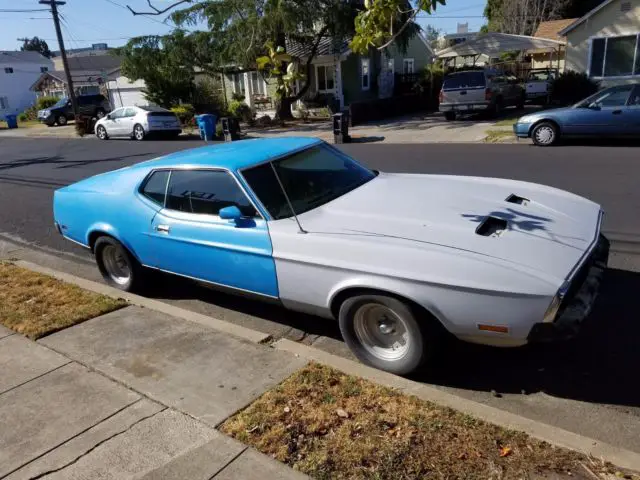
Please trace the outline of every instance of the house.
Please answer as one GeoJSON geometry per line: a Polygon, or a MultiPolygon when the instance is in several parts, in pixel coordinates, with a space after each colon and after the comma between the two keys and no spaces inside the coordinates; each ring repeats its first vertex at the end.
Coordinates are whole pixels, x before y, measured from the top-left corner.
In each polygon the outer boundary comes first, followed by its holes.
{"type": "MultiPolygon", "coordinates": [[[[551,68],[556,69],[561,72],[564,71],[565,65],[566,48],[562,49],[538,49],[527,52],[531,57],[531,67],[534,69],[551,68]]],[[[566,44],[566,37],[562,36],[558,33],[576,21],[578,19],[564,19],[541,22],[533,36],[537,38],[541,38],[559,41],[566,44]]]]}
{"type": "Polygon", "coordinates": [[[607,0],[559,32],[559,35],[567,37],[566,69],[587,73],[588,76],[606,86],[640,80],[640,0],[607,0]]]}
{"type": "MultiPolygon", "coordinates": [[[[121,58],[110,54],[92,54],[90,52],[77,54],[68,58],[68,63],[76,94],[97,94],[101,92],[101,87],[106,82],[108,74],[118,68],[121,63],[121,58]]],[[[56,69],[44,73],[32,84],[31,89],[39,96],[46,96],[63,97],[68,95],[66,75],[62,69],[56,69]]]]}
{"type": "Polygon", "coordinates": [[[19,114],[33,104],[36,99],[36,94],[28,88],[45,72],[53,68],[53,62],[37,52],[29,51],[0,51],[0,119],[9,114],[19,114]]]}
{"type": "Polygon", "coordinates": [[[113,109],[125,106],[135,106],[148,105],[150,102],[146,100],[143,90],[145,86],[144,80],[131,81],[121,73],[121,68],[118,67],[107,74],[106,88],[110,103],[113,109]]]}
{"type": "MultiPolygon", "coordinates": [[[[458,23],[456,33],[444,35],[442,44],[439,48],[444,49],[458,45],[462,43],[475,40],[480,33],[478,32],[469,32],[468,23],[458,23]]],[[[476,65],[485,65],[489,63],[489,57],[485,55],[470,55],[472,56],[457,57],[452,61],[448,65],[458,67],[476,65]]]]}
{"type": "MultiPolygon", "coordinates": [[[[381,52],[372,48],[368,55],[359,55],[350,51],[348,40],[336,41],[329,37],[321,39],[313,60],[306,99],[326,99],[336,108],[343,109],[354,102],[383,98],[393,95],[395,83],[408,77],[415,78],[423,68],[432,62],[433,52],[424,37],[419,33],[409,40],[406,51],[404,53],[393,43],[381,52]]],[[[259,107],[263,102],[270,104],[275,92],[275,83],[264,78],[260,71],[225,74],[225,89],[229,101],[234,94],[244,95],[246,104],[253,108],[259,107]]],[[[298,59],[303,66],[310,53],[310,47],[287,41],[287,52],[298,59]]],[[[296,86],[300,88],[302,81],[296,86]]]]}

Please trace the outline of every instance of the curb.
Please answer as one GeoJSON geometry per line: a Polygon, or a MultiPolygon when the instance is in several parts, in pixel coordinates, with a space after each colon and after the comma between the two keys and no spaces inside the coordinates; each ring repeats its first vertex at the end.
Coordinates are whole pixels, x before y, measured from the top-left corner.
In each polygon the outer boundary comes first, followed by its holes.
{"type": "Polygon", "coordinates": [[[285,339],[273,343],[272,347],[333,367],[348,374],[361,377],[381,385],[397,389],[414,396],[461,412],[508,429],[522,431],[534,438],[565,448],[606,460],[619,467],[640,472],[640,454],[562,429],[536,421],[483,404],[454,395],[434,387],[409,380],[323,351],[312,347],[285,339]]]}
{"type": "Polygon", "coordinates": [[[50,276],[78,286],[87,290],[114,298],[121,298],[132,304],[192,322],[256,343],[266,343],[272,336],[248,328],[168,304],[116,289],[105,284],[98,283],[22,260],[12,262],[18,266],[50,276]]]}
{"type": "MultiPolygon", "coordinates": [[[[273,348],[333,367],[348,374],[358,376],[387,387],[394,388],[427,401],[456,410],[502,427],[523,432],[537,439],[565,448],[606,460],[619,467],[640,472],[640,454],[559,428],[451,394],[432,386],[418,383],[312,347],[286,339],[281,339],[269,345],[273,348]]],[[[112,297],[125,299],[130,303],[205,326],[256,343],[266,343],[271,339],[270,335],[218,319],[116,289],[105,284],[98,283],[22,260],[13,262],[18,266],[57,278],[90,291],[112,297]]]]}

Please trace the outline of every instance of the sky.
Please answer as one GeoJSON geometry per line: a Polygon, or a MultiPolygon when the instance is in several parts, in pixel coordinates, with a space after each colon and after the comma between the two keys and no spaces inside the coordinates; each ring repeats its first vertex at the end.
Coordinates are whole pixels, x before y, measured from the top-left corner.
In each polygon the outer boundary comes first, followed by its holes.
{"type": "MultiPolygon", "coordinates": [[[[147,0],[66,0],[66,4],[59,7],[62,18],[62,33],[67,49],[86,47],[94,43],[106,43],[112,47],[124,45],[129,37],[152,34],[164,34],[171,31],[171,24],[163,24],[164,17],[133,16],[126,8],[126,4],[137,10],[148,10],[147,0]]],[[[18,50],[21,44],[16,38],[37,36],[46,40],[51,51],[59,49],[51,16],[47,11],[7,12],[7,10],[47,10],[47,6],[38,4],[38,0],[0,0],[0,50],[18,50]]],[[[439,5],[435,14],[431,16],[420,14],[417,22],[424,27],[428,24],[445,33],[455,33],[458,23],[469,23],[469,31],[476,31],[486,22],[482,15],[486,0],[447,0],[447,6],[439,5]]],[[[176,0],[151,0],[160,9],[172,3],[176,0]]]]}

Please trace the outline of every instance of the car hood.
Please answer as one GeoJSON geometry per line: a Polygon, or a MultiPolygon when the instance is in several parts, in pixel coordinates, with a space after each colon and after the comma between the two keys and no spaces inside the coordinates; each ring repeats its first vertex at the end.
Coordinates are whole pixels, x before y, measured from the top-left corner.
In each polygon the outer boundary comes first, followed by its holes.
{"type": "Polygon", "coordinates": [[[554,284],[561,283],[570,273],[597,237],[601,214],[600,206],[586,199],[564,191],[536,184],[491,178],[380,173],[374,180],[323,206],[299,216],[303,227],[311,232],[319,232],[358,235],[366,242],[378,242],[393,239],[396,246],[408,245],[422,248],[453,249],[462,254],[472,254],[525,271],[554,284]],[[489,218],[506,221],[506,230],[496,235],[484,236],[479,228],[489,218]],[[508,200],[512,195],[525,199],[523,204],[512,203],[508,200]]]}
{"type": "Polygon", "coordinates": [[[565,108],[560,108],[545,110],[539,112],[526,115],[522,117],[518,120],[518,123],[533,123],[538,121],[542,119],[551,118],[563,117],[570,113],[576,110],[572,107],[563,107],[565,108]]]}

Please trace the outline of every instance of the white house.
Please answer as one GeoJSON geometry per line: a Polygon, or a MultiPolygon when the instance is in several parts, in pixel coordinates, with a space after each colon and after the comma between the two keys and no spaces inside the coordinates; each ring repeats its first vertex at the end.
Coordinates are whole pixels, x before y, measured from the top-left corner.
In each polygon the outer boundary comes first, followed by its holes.
{"type": "Polygon", "coordinates": [[[10,114],[19,114],[32,105],[36,99],[36,93],[29,88],[43,73],[53,69],[53,62],[37,52],[29,51],[0,51],[0,118],[10,114]]]}
{"type": "Polygon", "coordinates": [[[108,73],[106,84],[110,103],[113,109],[123,106],[136,106],[149,105],[150,102],[146,99],[142,90],[145,86],[145,82],[141,80],[132,81],[123,75],[120,68],[117,68],[108,73]]]}

